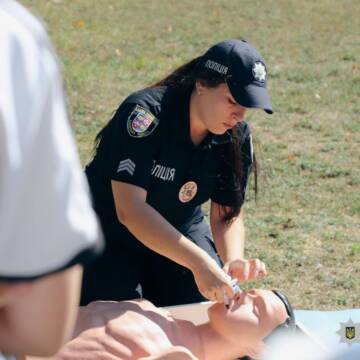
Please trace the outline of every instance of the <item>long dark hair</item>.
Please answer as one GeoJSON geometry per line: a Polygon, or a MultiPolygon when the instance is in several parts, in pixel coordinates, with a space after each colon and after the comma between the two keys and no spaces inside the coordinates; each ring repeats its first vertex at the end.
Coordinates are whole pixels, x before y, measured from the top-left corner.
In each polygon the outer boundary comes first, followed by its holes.
{"type": "MultiPolygon", "coordinates": [[[[226,82],[226,78],[222,75],[201,66],[200,67],[201,57],[197,57],[181,66],[161,80],[150,86],[150,88],[165,86],[175,88],[185,92],[194,89],[197,80],[201,80],[209,87],[216,87],[221,84],[226,82]]],[[[235,183],[236,187],[240,187],[243,182],[244,176],[248,176],[244,172],[242,155],[240,149],[240,139],[237,131],[234,127],[231,131],[232,139],[228,154],[225,154],[225,158],[229,163],[233,171],[235,178],[235,183]]],[[[237,216],[239,215],[244,199],[245,193],[243,196],[234,198],[234,203],[228,207],[222,206],[222,208],[224,215],[222,220],[229,223],[237,216]]],[[[253,156],[252,172],[254,173],[254,186],[255,198],[256,198],[258,187],[258,165],[256,159],[255,152],[253,156]]]]}

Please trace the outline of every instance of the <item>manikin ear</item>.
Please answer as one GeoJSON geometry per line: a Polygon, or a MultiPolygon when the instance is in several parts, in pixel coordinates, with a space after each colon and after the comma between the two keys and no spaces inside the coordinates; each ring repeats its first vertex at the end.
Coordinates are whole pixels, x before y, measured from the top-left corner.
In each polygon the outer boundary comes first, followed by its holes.
{"type": "Polygon", "coordinates": [[[265,351],[266,347],[265,343],[261,340],[258,341],[246,347],[246,351],[247,355],[253,359],[262,359],[263,356],[265,351]]]}

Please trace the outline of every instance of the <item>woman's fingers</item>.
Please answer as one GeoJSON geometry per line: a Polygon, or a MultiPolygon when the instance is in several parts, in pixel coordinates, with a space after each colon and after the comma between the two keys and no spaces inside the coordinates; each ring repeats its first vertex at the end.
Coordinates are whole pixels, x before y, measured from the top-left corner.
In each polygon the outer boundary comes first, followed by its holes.
{"type": "Polygon", "coordinates": [[[230,285],[224,285],[224,286],[217,288],[214,293],[215,301],[219,302],[220,303],[224,303],[222,302],[228,303],[234,297],[235,293],[233,289],[230,285]]]}
{"type": "Polygon", "coordinates": [[[232,278],[236,278],[240,281],[247,281],[249,277],[250,269],[250,264],[248,260],[238,259],[237,259],[228,264],[228,272],[232,278]]]}
{"type": "Polygon", "coordinates": [[[226,302],[225,300],[229,301],[234,298],[235,294],[234,290],[230,284],[224,284],[223,286],[219,286],[215,288],[208,289],[207,291],[203,291],[202,294],[205,297],[209,300],[221,303],[226,302]]]}
{"type": "Polygon", "coordinates": [[[253,280],[260,279],[266,275],[266,267],[264,263],[258,259],[250,259],[248,280],[253,280]]]}
{"type": "Polygon", "coordinates": [[[248,261],[244,261],[243,263],[243,267],[241,276],[243,281],[245,281],[249,280],[250,270],[251,272],[250,262],[248,261]]]}
{"type": "Polygon", "coordinates": [[[231,277],[236,278],[240,281],[244,282],[247,281],[260,279],[267,275],[266,266],[261,260],[257,259],[251,259],[247,260],[243,259],[237,259],[227,263],[224,267],[224,271],[226,268],[231,277]]]}

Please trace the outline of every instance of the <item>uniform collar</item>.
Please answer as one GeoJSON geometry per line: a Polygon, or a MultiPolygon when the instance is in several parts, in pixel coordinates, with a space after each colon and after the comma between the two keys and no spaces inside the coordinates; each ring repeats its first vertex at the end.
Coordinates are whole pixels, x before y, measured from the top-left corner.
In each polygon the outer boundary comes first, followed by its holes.
{"type": "Polygon", "coordinates": [[[173,120],[172,131],[174,136],[174,140],[183,144],[188,147],[192,148],[195,147],[192,142],[190,136],[190,107],[191,89],[186,89],[184,92],[179,89],[169,89],[171,101],[171,106],[169,110],[169,115],[173,120]]]}

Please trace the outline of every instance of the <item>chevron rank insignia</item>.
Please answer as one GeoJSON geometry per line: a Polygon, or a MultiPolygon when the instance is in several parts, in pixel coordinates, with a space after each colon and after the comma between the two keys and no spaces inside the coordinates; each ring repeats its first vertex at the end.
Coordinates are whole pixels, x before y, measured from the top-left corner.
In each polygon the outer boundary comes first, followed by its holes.
{"type": "Polygon", "coordinates": [[[131,176],[134,174],[135,168],[136,167],[134,162],[130,159],[129,158],[121,161],[120,162],[117,171],[117,173],[122,172],[128,172],[131,176]]]}
{"type": "Polygon", "coordinates": [[[137,138],[145,137],[151,134],[157,126],[160,121],[148,110],[137,104],[136,106],[128,118],[127,123],[127,130],[130,136],[137,138]]]}

